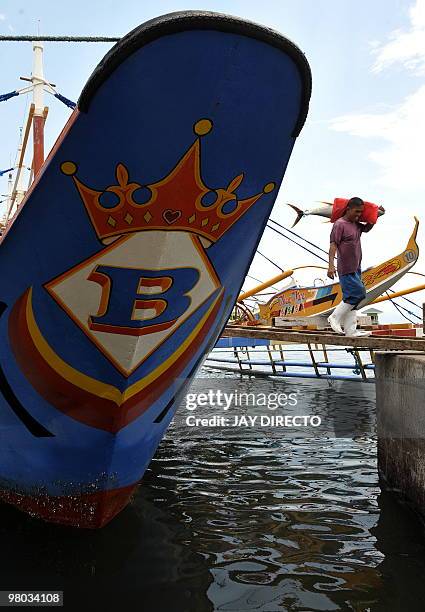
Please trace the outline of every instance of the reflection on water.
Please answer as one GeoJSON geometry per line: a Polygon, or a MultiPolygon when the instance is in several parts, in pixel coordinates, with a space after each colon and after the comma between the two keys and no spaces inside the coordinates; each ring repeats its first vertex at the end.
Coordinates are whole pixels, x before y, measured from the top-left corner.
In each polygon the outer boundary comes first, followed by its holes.
{"type": "MultiPolygon", "coordinates": [[[[279,382],[263,381],[263,385],[287,392],[300,390],[299,414],[312,408],[333,424],[334,432],[292,437],[289,430],[258,428],[187,429],[183,419],[176,419],[162,443],[131,506],[102,531],[84,532],[48,525],[28,518],[8,506],[1,506],[0,540],[3,552],[0,563],[1,589],[62,588],[65,592],[65,606],[72,610],[83,601],[110,607],[120,605],[150,611],[293,611],[346,610],[409,611],[424,610],[425,549],[421,526],[413,514],[387,494],[380,493],[376,468],[374,389],[372,385],[301,381],[279,382]],[[341,437],[354,429],[352,437],[341,437]]],[[[260,381],[232,379],[239,390],[259,390],[260,381]]],[[[207,379],[209,388],[223,384],[222,377],[207,379]]],[[[197,379],[194,390],[201,391],[207,381],[197,379]]]]}

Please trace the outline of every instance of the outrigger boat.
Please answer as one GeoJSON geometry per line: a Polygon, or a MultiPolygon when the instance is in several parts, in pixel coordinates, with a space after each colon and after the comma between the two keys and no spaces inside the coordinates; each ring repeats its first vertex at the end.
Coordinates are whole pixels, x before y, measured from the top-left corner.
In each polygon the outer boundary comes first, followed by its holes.
{"type": "MultiPolygon", "coordinates": [[[[298,319],[307,317],[323,317],[324,321],[342,300],[342,293],[340,283],[336,282],[317,286],[292,286],[277,292],[264,304],[258,303],[258,313],[257,318],[267,324],[272,324],[274,318],[279,317],[298,319]]],[[[419,220],[415,218],[415,225],[406,247],[402,253],[391,258],[386,261],[363,271],[362,277],[366,290],[366,296],[357,308],[362,308],[374,302],[411,270],[419,258],[419,248],[416,240],[419,224],[419,220]]],[[[240,295],[238,299],[239,319],[253,322],[256,318],[252,310],[244,301],[248,297],[254,295],[261,295],[258,290],[254,289],[240,295]]],[[[257,289],[262,290],[271,284],[292,276],[298,268],[294,268],[272,279],[270,283],[264,283],[257,289]]],[[[416,290],[424,289],[423,285],[416,288],[416,290]]],[[[310,266],[300,266],[304,268],[310,266]]]]}
{"type": "MultiPolygon", "coordinates": [[[[312,79],[306,58],[292,42],[264,27],[235,18],[212,13],[184,12],[157,18],[131,31],[105,56],[88,81],[74,111],[44,164],[42,159],[43,107],[34,99],[34,182],[4,231],[0,249],[1,296],[0,393],[0,498],[36,516],[68,525],[95,528],[105,524],[128,504],[196,371],[216,341],[228,319],[268,219],[296,139],[306,119],[312,79]]],[[[40,77],[34,87],[38,90],[45,84],[40,77]]]]}

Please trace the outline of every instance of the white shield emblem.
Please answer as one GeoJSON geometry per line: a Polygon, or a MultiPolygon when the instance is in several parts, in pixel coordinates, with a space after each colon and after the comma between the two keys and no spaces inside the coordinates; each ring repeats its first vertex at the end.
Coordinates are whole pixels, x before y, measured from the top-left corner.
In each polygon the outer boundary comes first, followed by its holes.
{"type": "Polygon", "coordinates": [[[72,319],[96,345],[121,373],[128,376],[190,317],[200,306],[206,302],[221,285],[214,270],[198,237],[186,232],[154,231],[145,231],[121,237],[112,244],[47,284],[46,288],[50,294],[72,319]],[[131,302],[132,306],[126,313],[121,313],[134,325],[135,321],[144,322],[145,327],[143,333],[121,332],[119,327],[114,328],[113,332],[94,330],[93,319],[103,314],[112,291],[111,283],[104,287],[90,279],[95,271],[105,266],[127,270],[140,271],[140,277],[143,278],[143,271],[149,270],[154,274],[163,270],[178,270],[191,269],[196,271],[196,281],[184,295],[188,307],[174,320],[166,324],[166,329],[154,324],[158,318],[158,312],[152,304],[161,303],[162,311],[167,305],[166,300],[160,297],[165,288],[152,281],[149,286],[140,286],[136,292],[145,295],[152,295],[152,303],[148,300],[144,302],[147,306],[138,303],[136,294],[131,302]]]}

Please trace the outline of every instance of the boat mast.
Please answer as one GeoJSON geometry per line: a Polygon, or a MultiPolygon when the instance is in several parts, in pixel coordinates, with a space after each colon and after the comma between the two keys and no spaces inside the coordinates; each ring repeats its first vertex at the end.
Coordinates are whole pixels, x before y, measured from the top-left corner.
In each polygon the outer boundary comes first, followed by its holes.
{"type": "Polygon", "coordinates": [[[20,140],[17,152],[15,163],[15,168],[17,168],[17,172],[16,177],[15,186],[11,188],[10,193],[10,207],[14,204],[19,207],[25,195],[25,188],[23,183],[23,179],[24,159],[25,149],[23,139],[22,128],[20,134],[20,140]]]}
{"type": "Polygon", "coordinates": [[[49,108],[44,106],[44,91],[46,87],[54,93],[54,85],[45,81],[43,66],[43,44],[39,41],[33,41],[33,69],[31,77],[20,77],[23,81],[28,81],[30,85],[20,90],[18,94],[33,93],[33,99],[29,111],[25,128],[21,136],[15,163],[16,173],[15,179],[7,209],[6,222],[10,219],[19,207],[25,196],[26,189],[24,185],[25,153],[32,126],[33,140],[33,158],[31,166],[29,184],[37,176],[44,161],[44,126],[49,108]]]}
{"type": "Polygon", "coordinates": [[[33,43],[34,60],[33,65],[33,71],[31,80],[33,85],[33,101],[34,105],[33,128],[33,161],[34,177],[36,177],[44,161],[44,89],[45,83],[43,71],[43,44],[38,41],[33,43]]]}

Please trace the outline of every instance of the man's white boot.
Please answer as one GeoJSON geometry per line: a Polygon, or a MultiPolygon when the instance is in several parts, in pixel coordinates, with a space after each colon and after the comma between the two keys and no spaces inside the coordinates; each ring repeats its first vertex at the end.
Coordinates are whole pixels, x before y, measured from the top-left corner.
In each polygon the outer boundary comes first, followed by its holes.
{"type": "Polygon", "coordinates": [[[371,335],[371,333],[367,331],[357,330],[357,315],[355,310],[351,310],[347,315],[344,322],[344,327],[345,335],[351,337],[362,337],[371,335]]]}
{"type": "Polygon", "coordinates": [[[328,321],[333,331],[339,334],[344,334],[342,326],[347,315],[351,311],[353,307],[352,305],[341,301],[330,316],[328,317],[328,321]]]}

